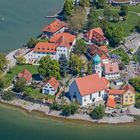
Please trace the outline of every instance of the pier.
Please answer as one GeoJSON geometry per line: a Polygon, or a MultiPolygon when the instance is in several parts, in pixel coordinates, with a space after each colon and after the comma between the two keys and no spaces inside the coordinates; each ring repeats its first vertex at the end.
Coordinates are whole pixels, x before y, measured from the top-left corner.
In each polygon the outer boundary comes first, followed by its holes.
{"type": "Polygon", "coordinates": [[[59,10],[56,14],[52,15],[44,16],[47,18],[57,18],[62,16],[63,11],[61,10],[59,10]]]}

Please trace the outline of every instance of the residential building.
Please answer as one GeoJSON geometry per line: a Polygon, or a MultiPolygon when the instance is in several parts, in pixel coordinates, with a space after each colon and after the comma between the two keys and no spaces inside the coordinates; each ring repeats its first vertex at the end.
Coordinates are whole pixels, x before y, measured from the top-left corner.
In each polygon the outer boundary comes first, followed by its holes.
{"type": "Polygon", "coordinates": [[[105,77],[107,78],[105,79],[112,80],[119,79],[120,77],[120,72],[119,67],[117,62],[115,63],[108,63],[104,64],[104,72],[103,72],[105,77]]]}
{"type": "Polygon", "coordinates": [[[94,104],[100,101],[103,101],[106,95],[106,94],[105,90],[109,88],[109,82],[105,79],[107,78],[101,77],[100,78],[98,74],[93,74],[91,75],[90,75],[83,77],[76,78],[70,85],[69,88],[69,95],[70,95],[72,100],[74,99],[78,101],[82,106],[85,106],[90,104],[94,104]]]}
{"type": "Polygon", "coordinates": [[[108,42],[105,36],[104,35],[104,34],[101,28],[95,28],[88,31],[88,32],[84,34],[84,38],[89,44],[93,44],[94,43],[98,45],[105,45],[103,44],[107,45],[108,43],[108,42]]]}
{"type": "Polygon", "coordinates": [[[61,33],[65,31],[66,27],[66,23],[63,22],[57,19],[54,21],[53,22],[42,29],[44,35],[45,35],[50,38],[50,37],[59,33],[61,33]]]}
{"type": "Polygon", "coordinates": [[[107,46],[98,46],[94,44],[93,44],[89,46],[87,50],[87,54],[91,59],[97,54],[100,56],[103,64],[108,63],[109,63],[108,49],[107,46]]]}
{"type": "Polygon", "coordinates": [[[57,92],[58,88],[60,85],[59,81],[58,81],[53,77],[46,83],[48,84],[44,84],[46,85],[42,88],[42,93],[45,94],[55,95],[57,92]]]}
{"type": "Polygon", "coordinates": [[[17,78],[20,79],[24,79],[27,83],[31,83],[32,79],[32,74],[26,69],[25,69],[20,73],[18,74],[17,78]]]}
{"type": "Polygon", "coordinates": [[[50,38],[49,42],[40,42],[36,44],[35,48],[34,48],[28,53],[24,56],[26,60],[26,63],[37,63],[42,57],[46,56],[50,56],[52,59],[59,60],[60,56],[63,54],[65,54],[66,58],[69,59],[71,51],[72,51],[74,45],[76,40],[76,36],[69,33],[67,33],[63,32],[65,33],[60,33],[50,38]]]}
{"type": "Polygon", "coordinates": [[[107,90],[107,91],[109,98],[113,98],[115,100],[116,104],[119,104],[124,106],[127,105],[131,105],[135,104],[135,91],[133,87],[129,84],[126,84],[126,85],[122,87],[122,88],[118,90],[119,89],[111,89],[107,90]]]}
{"type": "Polygon", "coordinates": [[[116,108],[116,102],[114,98],[109,97],[107,100],[106,107],[111,108],[116,108]]]}

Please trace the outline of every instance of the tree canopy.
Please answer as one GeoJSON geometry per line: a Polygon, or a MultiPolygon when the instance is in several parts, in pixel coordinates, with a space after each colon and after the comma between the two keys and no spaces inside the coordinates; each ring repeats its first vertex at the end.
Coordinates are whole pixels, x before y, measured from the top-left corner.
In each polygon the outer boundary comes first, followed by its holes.
{"type": "Polygon", "coordinates": [[[129,80],[130,84],[132,84],[132,85],[136,90],[140,92],[140,77],[135,77],[137,78],[133,78],[129,80]]]}
{"type": "Polygon", "coordinates": [[[5,67],[8,63],[8,61],[5,56],[5,55],[0,53],[0,71],[3,71],[5,67]]]}
{"type": "Polygon", "coordinates": [[[55,77],[56,79],[60,79],[61,75],[60,77],[60,66],[58,61],[56,60],[51,59],[49,56],[45,56],[47,57],[43,57],[40,61],[39,64],[40,64],[38,68],[39,75],[40,73],[42,76],[50,78],[51,77],[55,77]]]}
{"type": "Polygon", "coordinates": [[[20,80],[19,78],[16,82],[14,86],[14,90],[17,92],[23,92],[25,89],[26,85],[26,81],[25,80],[21,78],[20,80]]]}
{"type": "Polygon", "coordinates": [[[89,7],[90,3],[90,0],[79,0],[79,6],[84,7],[82,8],[89,7]]]}

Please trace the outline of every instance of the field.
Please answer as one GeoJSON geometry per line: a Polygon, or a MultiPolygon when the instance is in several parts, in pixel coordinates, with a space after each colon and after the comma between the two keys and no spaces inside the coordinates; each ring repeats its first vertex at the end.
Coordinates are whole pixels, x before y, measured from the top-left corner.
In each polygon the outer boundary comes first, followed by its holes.
{"type": "Polygon", "coordinates": [[[37,70],[37,66],[31,65],[18,65],[16,66],[9,71],[4,77],[4,82],[5,80],[6,87],[10,85],[11,84],[14,77],[18,75],[18,73],[22,72],[25,68],[26,69],[29,71],[33,74],[37,74],[38,73],[37,70]]]}
{"type": "Polygon", "coordinates": [[[126,64],[128,64],[130,60],[130,59],[123,49],[121,48],[119,48],[115,50],[110,53],[111,54],[115,54],[119,55],[123,63],[124,62],[126,64]]]}

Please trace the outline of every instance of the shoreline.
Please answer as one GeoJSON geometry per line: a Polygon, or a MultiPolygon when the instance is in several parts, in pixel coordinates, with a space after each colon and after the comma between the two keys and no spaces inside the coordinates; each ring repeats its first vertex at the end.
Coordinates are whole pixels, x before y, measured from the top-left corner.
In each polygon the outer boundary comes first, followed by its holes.
{"type": "Polygon", "coordinates": [[[81,123],[81,122],[85,123],[96,124],[106,124],[110,125],[117,124],[117,125],[122,124],[130,124],[135,123],[135,117],[133,117],[137,114],[134,115],[130,114],[131,116],[126,115],[117,117],[104,117],[103,119],[99,120],[93,120],[89,115],[83,114],[77,114],[67,117],[60,115],[60,111],[56,111],[54,110],[50,112],[52,113],[47,113],[49,112],[49,108],[46,106],[37,104],[33,104],[33,103],[21,100],[16,101],[18,100],[10,101],[11,102],[4,101],[0,99],[0,104],[15,108],[20,109],[24,111],[28,114],[34,114],[34,112],[36,117],[36,113],[40,115],[38,116],[45,118],[47,117],[53,119],[65,121],[77,122],[77,121],[81,123]],[[32,104],[32,108],[31,106],[32,104]]]}

